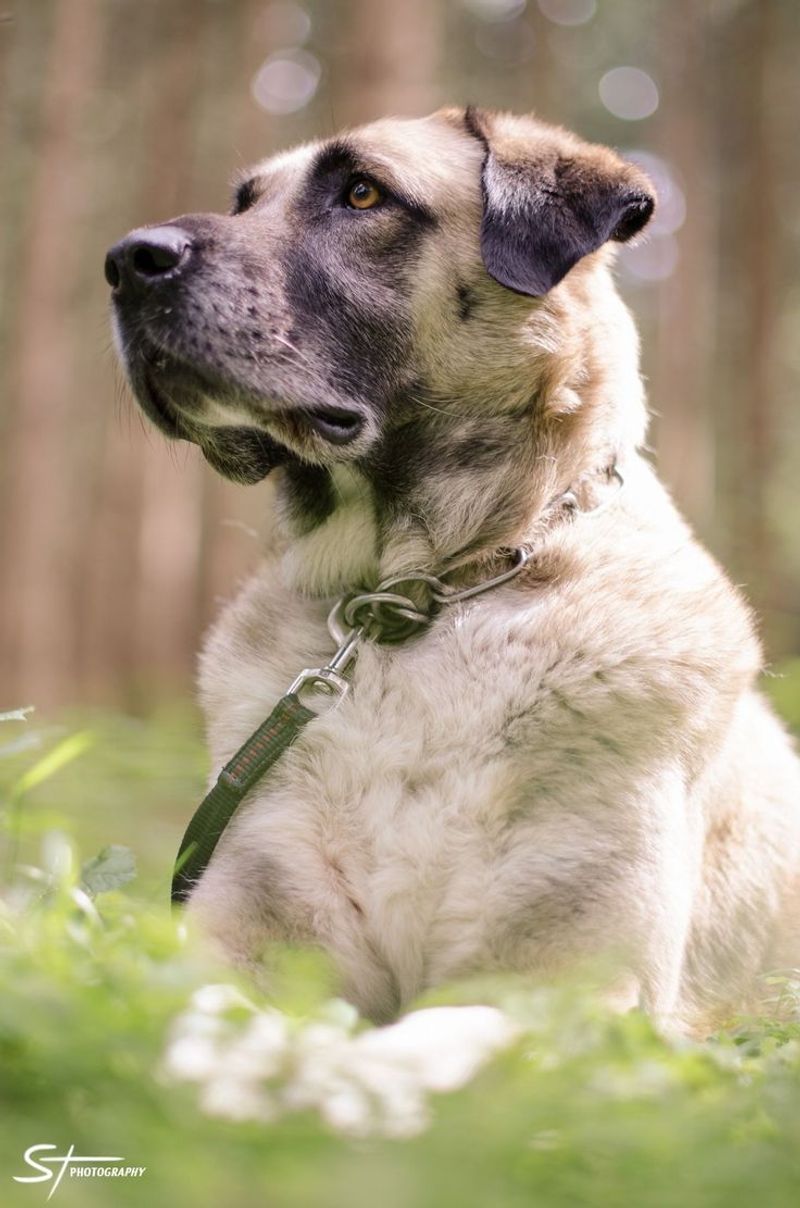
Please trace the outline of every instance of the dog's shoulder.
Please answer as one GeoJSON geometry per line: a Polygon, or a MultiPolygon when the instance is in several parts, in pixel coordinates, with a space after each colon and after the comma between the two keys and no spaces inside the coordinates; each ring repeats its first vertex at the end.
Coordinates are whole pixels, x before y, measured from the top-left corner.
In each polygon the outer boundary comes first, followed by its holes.
{"type": "Polygon", "coordinates": [[[633,466],[624,497],[600,517],[586,516],[557,536],[545,585],[532,581],[529,594],[541,602],[531,616],[530,659],[536,663],[540,705],[549,684],[553,707],[613,745],[621,733],[630,752],[639,739],[649,750],[659,735],[666,748],[674,738],[685,755],[701,759],[704,744],[715,744],[728,725],[737,702],[752,686],[761,668],[761,652],[750,609],[713,557],[696,539],[647,465],[633,466]]]}

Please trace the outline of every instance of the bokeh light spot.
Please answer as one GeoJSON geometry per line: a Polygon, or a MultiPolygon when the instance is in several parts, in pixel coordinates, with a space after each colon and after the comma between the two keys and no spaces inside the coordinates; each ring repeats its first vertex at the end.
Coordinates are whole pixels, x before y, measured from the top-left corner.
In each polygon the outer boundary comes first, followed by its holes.
{"type": "Polygon", "coordinates": [[[625,66],[612,69],[603,76],[599,84],[599,95],[604,106],[615,116],[624,120],[641,120],[653,114],[659,106],[659,94],[655,82],[647,73],[638,68],[625,66]]]}
{"type": "Polygon", "coordinates": [[[268,40],[268,45],[287,47],[299,47],[308,39],[312,26],[311,17],[299,4],[283,0],[268,5],[262,14],[260,25],[264,35],[268,40]]]}
{"type": "Polygon", "coordinates": [[[653,283],[665,280],[673,273],[677,265],[679,253],[677,241],[674,236],[667,234],[656,234],[645,242],[637,245],[622,247],[620,254],[620,266],[626,274],[642,283],[653,283]]]}
{"type": "Polygon", "coordinates": [[[566,26],[576,26],[586,23],[594,16],[597,7],[596,0],[538,0],[539,9],[546,18],[556,24],[566,26]]]}
{"type": "Polygon", "coordinates": [[[686,218],[686,199],[684,191],[677,179],[673,167],[664,159],[648,150],[625,150],[625,157],[640,166],[647,174],[655,186],[658,201],[654,215],[647,228],[648,235],[673,234],[681,228],[686,218]]]}
{"type": "Polygon", "coordinates": [[[258,104],[268,112],[275,114],[287,114],[296,112],[308,104],[315,94],[321,78],[321,66],[314,56],[302,50],[283,50],[269,57],[254,76],[251,86],[251,93],[258,104]]]}
{"type": "Polygon", "coordinates": [[[485,21],[507,21],[519,16],[523,13],[526,7],[527,0],[461,0],[465,7],[477,17],[485,21]]]}

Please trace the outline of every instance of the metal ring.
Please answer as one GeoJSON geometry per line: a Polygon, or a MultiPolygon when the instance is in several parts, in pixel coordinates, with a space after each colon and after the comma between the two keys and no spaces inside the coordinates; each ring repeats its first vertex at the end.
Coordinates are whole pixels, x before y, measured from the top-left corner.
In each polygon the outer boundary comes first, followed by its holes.
{"type": "Polygon", "coordinates": [[[344,607],[343,614],[345,622],[352,626],[363,622],[358,615],[366,608],[375,620],[375,606],[393,606],[397,614],[409,619],[425,623],[430,619],[428,615],[418,610],[410,598],[394,593],[381,591],[366,593],[351,598],[344,607]]]}
{"type": "Polygon", "coordinates": [[[430,619],[429,615],[412,607],[408,608],[379,601],[372,610],[372,619],[379,624],[389,624],[396,619],[400,618],[417,623],[427,623],[430,619]],[[384,613],[388,614],[388,620],[384,621],[383,617],[384,613]]]}
{"type": "Polygon", "coordinates": [[[377,591],[386,591],[400,583],[411,583],[418,582],[423,583],[434,590],[443,590],[445,587],[440,578],[432,574],[420,571],[415,571],[393,577],[383,581],[378,586],[377,591]]]}

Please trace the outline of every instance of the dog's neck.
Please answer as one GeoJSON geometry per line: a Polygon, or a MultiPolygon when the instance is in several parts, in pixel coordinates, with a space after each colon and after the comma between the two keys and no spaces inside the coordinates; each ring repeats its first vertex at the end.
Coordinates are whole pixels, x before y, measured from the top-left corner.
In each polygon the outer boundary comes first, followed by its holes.
{"type": "Polygon", "coordinates": [[[294,467],[286,467],[279,489],[284,531],[288,539],[283,560],[284,574],[289,586],[304,595],[326,597],[341,594],[359,586],[376,584],[380,561],[378,531],[372,490],[366,478],[357,470],[345,467],[298,474],[294,467]],[[312,509],[305,502],[305,498],[315,496],[312,509]]]}
{"type": "Polygon", "coordinates": [[[466,577],[484,575],[500,550],[544,541],[564,514],[560,504],[567,492],[576,491],[578,510],[591,510],[593,496],[604,489],[608,471],[631,453],[610,443],[587,452],[576,464],[560,465],[556,456],[534,452],[519,443],[504,450],[474,448],[473,456],[459,465],[450,444],[447,473],[429,467],[402,487],[361,468],[339,467],[332,470],[286,471],[281,486],[284,522],[288,538],[283,563],[287,584],[304,595],[328,597],[363,587],[374,587],[381,580],[419,569],[439,573],[446,569],[460,570],[466,577]]]}

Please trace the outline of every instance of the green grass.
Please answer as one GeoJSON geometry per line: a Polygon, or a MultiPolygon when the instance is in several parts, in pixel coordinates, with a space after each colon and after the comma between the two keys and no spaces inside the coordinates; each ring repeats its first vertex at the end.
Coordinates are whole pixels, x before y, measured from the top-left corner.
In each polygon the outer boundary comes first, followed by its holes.
{"type": "MultiPolygon", "coordinates": [[[[171,860],[184,823],[202,791],[206,767],[197,717],[189,710],[169,710],[146,722],[103,715],[9,722],[0,726],[0,777],[7,846],[0,923],[0,1095],[5,1109],[0,1137],[0,1203],[17,1206],[44,1204],[50,1184],[15,1184],[28,1146],[47,1142],[83,1154],[118,1154],[148,1170],[141,1180],[63,1180],[53,1198],[68,1208],[99,1205],[298,1206],[305,1208],[510,1208],[587,1205],[656,1208],[795,1206],[800,1199],[800,983],[789,978],[764,989],[783,1000],[759,1019],[740,1021],[704,1044],[666,1041],[643,1016],[610,1017],[580,986],[532,987],[515,978],[445,988],[428,1003],[497,1003],[517,1022],[518,1039],[462,1089],[428,1097],[429,1124],[413,1137],[350,1136],[327,1125],[318,1110],[278,1111],[273,1120],[234,1120],[203,1110],[203,1085],[171,1077],[164,1059],[176,1029],[186,1015],[193,993],[209,983],[236,983],[249,1002],[210,1012],[221,1045],[241,1054],[251,1021],[280,1008],[292,1039],[292,1055],[262,1080],[276,1104],[297,1079],[298,1054],[321,1025],[331,1046],[349,1042],[364,1029],[333,1004],[331,974],[322,958],[284,948],[274,954],[276,970],[270,1000],[214,962],[197,936],[187,935],[166,908],[171,860]],[[133,881],[121,852],[82,871],[81,864],[110,844],[132,849],[140,871],[133,881]]],[[[800,666],[773,682],[786,713],[800,718],[800,666]]]]}

